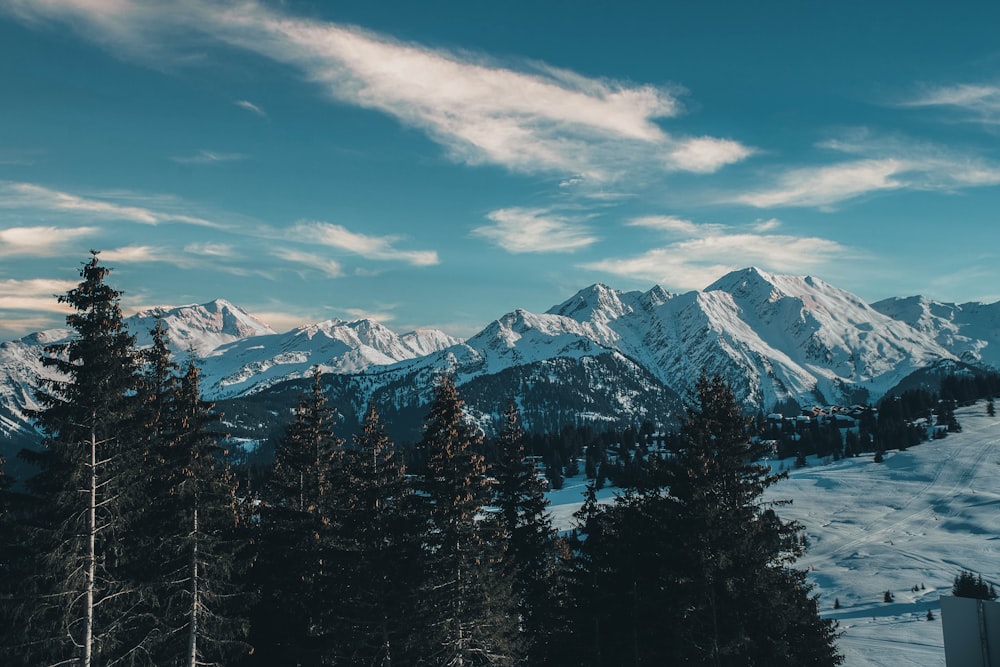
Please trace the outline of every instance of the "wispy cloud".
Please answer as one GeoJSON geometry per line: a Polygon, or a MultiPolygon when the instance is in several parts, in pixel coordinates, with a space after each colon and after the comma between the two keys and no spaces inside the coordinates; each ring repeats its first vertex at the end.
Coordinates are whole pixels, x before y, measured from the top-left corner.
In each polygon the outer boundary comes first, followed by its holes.
{"type": "Polygon", "coordinates": [[[312,253],[308,253],[287,248],[278,248],[271,253],[277,257],[295,265],[298,268],[304,268],[316,270],[331,278],[341,277],[343,274],[343,269],[339,263],[327,257],[312,253]]]}
{"type": "Polygon", "coordinates": [[[173,253],[167,249],[144,245],[135,245],[103,250],[101,254],[101,260],[116,263],[137,263],[160,262],[172,263],[173,253]]]}
{"type": "Polygon", "coordinates": [[[238,161],[247,159],[247,155],[240,153],[227,153],[205,150],[203,149],[192,155],[186,156],[177,156],[170,158],[174,161],[181,164],[214,164],[224,162],[238,161]]]}
{"type": "Polygon", "coordinates": [[[189,254],[209,257],[214,258],[228,258],[236,256],[234,248],[231,244],[221,243],[190,243],[184,247],[184,251],[189,254]]]}
{"type": "Polygon", "coordinates": [[[632,220],[629,224],[659,229],[678,239],[638,255],[612,258],[584,264],[584,268],[635,279],[657,282],[674,289],[701,289],[724,273],[750,265],[762,266],[778,272],[807,273],[844,258],[856,255],[856,251],[829,239],[762,232],[760,222],[738,227],[715,224],[698,224],[666,216],[662,218],[649,217],[632,220]],[[653,224],[658,219],[664,223],[653,224]]]}
{"type": "Polygon", "coordinates": [[[259,106],[247,100],[244,100],[235,100],[234,104],[262,118],[268,118],[268,114],[259,106]]]}
{"type": "Polygon", "coordinates": [[[657,216],[645,216],[632,219],[627,222],[627,226],[650,228],[661,232],[674,233],[687,236],[703,235],[712,231],[717,231],[723,229],[723,225],[718,225],[699,223],[669,215],[659,215],[657,216]]]}
{"type": "Polygon", "coordinates": [[[204,218],[167,210],[160,210],[116,201],[109,197],[85,196],[58,190],[32,183],[0,181],[0,208],[54,212],[82,216],[86,216],[88,220],[98,219],[114,221],[126,221],[140,224],[153,225],[169,222],[176,222],[209,227],[222,227],[222,225],[204,218]]]}
{"type": "Polygon", "coordinates": [[[941,107],[954,109],[963,114],[965,119],[992,124],[1000,122],[1000,86],[993,84],[954,84],[956,85],[929,87],[916,96],[901,103],[903,107],[941,107]]]}
{"type": "Polygon", "coordinates": [[[878,160],[860,160],[826,166],[792,169],[779,176],[777,185],[737,196],[734,201],[760,208],[789,206],[824,207],[876,191],[899,189],[906,186],[906,181],[897,178],[906,171],[908,166],[904,161],[889,158],[878,160]]]}
{"type": "Polygon", "coordinates": [[[358,320],[365,319],[383,323],[391,321],[395,319],[395,314],[384,309],[376,311],[366,309],[352,308],[346,308],[342,311],[353,319],[358,320]]]}
{"type": "Polygon", "coordinates": [[[667,163],[668,168],[699,173],[714,173],[726,165],[742,161],[754,153],[753,149],[733,140],[708,137],[699,137],[680,141],[668,154],[670,158],[667,163]]]}
{"type": "Polygon", "coordinates": [[[97,227],[86,227],[64,228],[49,226],[32,226],[30,227],[12,227],[0,230],[0,256],[36,256],[40,257],[56,255],[66,251],[69,245],[75,243],[81,238],[94,235],[99,231],[97,227]]]}
{"type": "Polygon", "coordinates": [[[903,190],[953,192],[966,188],[1000,185],[1000,164],[982,157],[948,147],[903,137],[877,135],[862,127],[847,133],[842,137],[821,142],[818,148],[854,158],[827,165],[793,168],[777,174],[776,183],[745,191],[732,196],[728,201],[761,208],[780,207],[813,207],[827,209],[849,200],[876,193],[903,190]]]}
{"type": "Polygon", "coordinates": [[[588,246],[598,241],[583,224],[582,218],[557,214],[548,209],[511,207],[490,212],[486,217],[495,224],[473,228],[471,236],[484,238],[507,251],[513,253],[572,252],[588,246]]]}
{"type": "Polygon", "coordinates": [[[69,312],[69,307],[65,304],[59,303],[56,297],[60,294],[64,294],[70,289],[76,286],[76,281],[48,279],[29,279],[23,280],[5,279],[0,281],[0,311],[7,310],[16,310],[61,313],[69,312]]]}
{"type": "Polygon", "coordinates": [[[402,261],[415,266],[431,266],[439,263],[439,257],[435,251],[413,250],[400,250],[393,246],[402,238],[398,236],[373,236],[354,232],[340,225],[316,221],[304,221],[295,225],[290,232],[291,236],[300,238],[304,241],[315,243],[347,251],[369,259],[391,261],[402,261]]]}
{"type": "MultiPolygon", "coordinates": [[[[294,67],[332,99],[389,114],[408,126],[418,128],[443,146],[452,159],[471,164],[496,164],[520,172],[586,176],[588,182],[603,183],[643,170],[680,170],[707,173],[746,158],[754,151],[734,140],[710,137],[673,137],[657,122],[682,112],[678,91],[670,87],[594,78],[535,62],[501,63],[484,56],[408,43],[355,27],[293,16],[275,6],[249,2],[185,2],[182,7],[124,0],[48,0],[43,3],[11,0],[8,9],[25,20],[62,20],[135,59],[170,48],[183,51],[185,33],[225,43],[294,67]]],[[[244,99],[234,103],[254,113],[260,108],[244,99]]]]}

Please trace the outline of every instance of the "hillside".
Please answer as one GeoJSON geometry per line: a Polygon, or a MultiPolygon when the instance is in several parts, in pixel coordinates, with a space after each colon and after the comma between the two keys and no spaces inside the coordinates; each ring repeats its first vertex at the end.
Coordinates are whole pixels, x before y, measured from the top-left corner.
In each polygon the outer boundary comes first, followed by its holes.
{"type": "MultiPolygon", "coordinates": [[[[1000,507],[1000,417],[988,417],[982,403],[956,411],[964,431],[899,452],[889,451],[883,464],[873,464],[871,455],[827,463],[813,460],[807,468],[790,470],[790,478],[774,486],[767,497],[794,501],[778,511],[783,518],[799,520],[805,527],[810,547],[797,566],[807,569],[820,597],[821,615],[838,619],[844,634],[839,643],[849,667],[941,667],[945,666],[939,596],[950,592],[953,578],[963,569],[981,573],[986,580],[1000,583],[1000,538],[997,534],[997,518],[1000,507]],[[891,590],[896,601],[888,604],[882,601],[885,590],[891,590]],[[927,609],[931,609],[938,620],[926,621],[927,609]],[[833,609],[834,599],[839,599],[841,609],[833,609]]],[[[574,478],[560,491],[550,493],[553,517],[561,529],[572,527],[572,512],[579,507],[585,479],[574,478]]],[[[599,493],[609,503],[614,489],[604,489],[599,493]]],[[[776,467],[791,467],[792,459],[773,462],[776,467]]]]}

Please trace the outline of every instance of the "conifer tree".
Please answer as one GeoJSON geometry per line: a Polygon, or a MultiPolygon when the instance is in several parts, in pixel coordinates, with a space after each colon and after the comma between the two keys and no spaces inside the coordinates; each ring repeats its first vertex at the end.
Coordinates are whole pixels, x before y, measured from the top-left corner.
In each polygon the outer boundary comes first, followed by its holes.
{"type": "Polygon", "coordinates": [[[551,652],[548,640],[553,628],[558,600],[553,597],[553,580],[559,562],[551,520],[547,512],[548,502],[544,494],[543,482],[539,479],[533,465],[526,457],[520,412],[512,400],[504,414],[504,421],[497,442],[497,460],[492,473],[496,480],[495,499],[501,539],[506,543],[505,570],[515,583],[522,635],[527,645],[528,665],[542,665],[551,652]]]}
{"type": "Polygon", "coordinates": [[[212,404],[201,400],[198,368],[190,361],[173,394],[170,407],[169,427],[157,448],[162,467],[152,515],[157,521],[161,540],[158,555],[153,560],[157,574],[160,632],[152,652],[154,664],[190,667],[227,664],[227,660],[246,651],[246,623],[242,611],[248,601],[237,583],[242,553],[233,477],[221,459],[223,452],[209,426],[217,420],[212,404]]]}
{"type": "Polygon", "coordinates": [[[422,587],[422,610],[426,624],[426,644],[422,655],[428,664],[468,667],[476,665],[509,665],[515,658],[515,617],[509,580],[501,576],[497,546],[487,531],[492,522],[478,522],[477,517],[491,496],[483,456],[474,450],[480,445],[480,435],[467,423],[453,378],[444,375],[438,382],[419,446],[426,458],[426,467],[420,482],[428,519],[424,550],[427,578],[422,587]]]}
{"type": "Polygon", "coordinates": [[[419,519],[415,511],[414,497],[399,456],[390,440],[374,407],[366,411],[359,432],[353,436],[353,448],[345,452],[343,492],[339,494],[339,507],[331,507],[334,529],[331,536],[337,569],[327,573],[320,585],[327,611],[323,617],[324,630],[331,639],[331,649],[327,657],[331,663],[388,666],[417,664],[419,656],[415,653],[420,644],[418,636],[416,586],[419,581],[420,543],[419,519]]]}
{"type": "Polygon", "coordinates": [[[58,300],[73,309],[66,322],[76,335],[66,344],[46,347],[42,364],[57,371],[60,378],[47,383],[38,396],[41,409],[33,415],[44,433],[43,452],[22,451],[24,457],[39,467],[40,472],[28,482],[30,491],[40,500],[32,521],[31,545],[38,567],[32,579],[38,597],[25,622],[25,630],[36,641],[24,651],[39,663],[77,664],[81,667],[107,663],[136,649],[134,638],[124,629],[128,606],[135,603],[135,592],[121,579],[121,564],[128,544],[123,535],[127,515],[135,508],[135,476],[141,464],[141,448],[136,446],[132,421],[137,380],[137,364],[133,338],[125,329],[119,304],[121,293],[104,282],[110,270],[98,262],[97,251],[81,270],[82,281],[58,300]]]}
{"type": "Polygon", "coordinates": [[[18,658],[19,648],[23,641],[22,632],[18,625],[17,611],[21,603],[19,568],[22,552],[18,531],[19,527],[12,517],[11,480],[4,470],[5,459],[0,455],[0,664],[16,665],[21,664],[18,658]]]}
{"type": "Polygon", "coordinates": [[[761,446],[749,437],[747,420],[742,414],[729,385],[720,378],[702,377],[697,384],[698,406],[691,409],[682,424],[683,448],[666,468],[666,483],[674,506],[680,539],[689,557],[686,566],[690,580],[679,640],[686,656],[703,656],[704,665],[838,665],[842,660],[834,647],[835,622],[819,619],[817,600],[810,596],[804,573],[789,567],[804,549],[797,538],[801,528],[797,523],[783,521],[761,500],[764,491],[788,473],[775,474],[758,461],[763,453],[761,446]]]}
{"type": "Polygon", "coordinates": [[[337,503],[331,496],[335,488],[331,478],[341,473],[343,443],[331,430],[336,420],[336,411],[330,406],[324,393],[320,370],[315,367],[309,392],[300,398],[293,418],[276,448],[273,474],[267,485],[258,554],[251,578],[257,583],[260,600],[253,618],[250,642],[255,646],[254,664],[318,664],[324,649],[324,632],[319,621],[324,601],[318,598],[316,582],[333,564],[324,561],[330,546],[328,535],[331,530],[329,508],[337,503]]]}

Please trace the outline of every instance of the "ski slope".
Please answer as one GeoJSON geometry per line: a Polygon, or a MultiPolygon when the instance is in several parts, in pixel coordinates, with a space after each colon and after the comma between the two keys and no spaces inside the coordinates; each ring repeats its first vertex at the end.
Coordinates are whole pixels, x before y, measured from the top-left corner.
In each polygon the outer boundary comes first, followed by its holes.
{"type": "MultiPolygon", "coordinates": [[[[871,455],[834,462],[811,461],[808,467],[791,470],[789,478],[769,490],[768,498],[793,500],[778,510],[781,517],[799,520],[805,527],[810,548],[797,566],[807,569],[820,597],[821,615],[837,619],[843,632],[839,645],[849,667],[943,667],[945,663],[939,596],[950,592],[953,579],[963,569],[980,573],[986,580],[1000,584],[1000,417],[988,417],[983,402],[956,411],[964,431],[902,452],[889,452],[882,464],[873,463],[871,455]],[[892,592],[894,602],[883,602],[886,589],[892,592]],[[936,620],[925,620],[929,608],[936,620]]],[[[571,528],[586,480],[574,478],[567,480],[564,489],[550,493],[554,523],[561,529],[571,528]]],[[[610,503],[614,489],[603,489],[598,496],[610,503]]],[[[792,459],[775,462],[775,466],[791,466],[792,459]]]]}

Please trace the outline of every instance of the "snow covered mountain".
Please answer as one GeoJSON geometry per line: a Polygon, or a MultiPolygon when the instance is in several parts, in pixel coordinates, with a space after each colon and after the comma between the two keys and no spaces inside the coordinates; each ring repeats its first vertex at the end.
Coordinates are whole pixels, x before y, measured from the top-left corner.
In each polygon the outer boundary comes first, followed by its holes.
{"type": "Polygon", "coordinates": [[[933,338],[941,345],[965,362],[1000,369],[1000,302],[991,304],[975,303],[956,304],[934,301],[922,296],[889,298],[872,304],[873,308],[890,317],[903,322],[933,338]]]}
{"type": "Polygon", "coordinates": [[[296,328],[285,333],[262,335],[237,340],[217,348],[202,360],[203,388],[206,395],[214,399],[259,391],[280,381],[307,376],[313,366],[318,365],[323,373],[349,374],[360,373],[373,366],[385,366],[422,356],[456,344],[458,340],[439,331],[426,329],[398,335],[379,323],[369,320],[348,321],[328,320],[317,324],[296,328]]]}
{"type": "MultiPolygon", "coordinates": [[[[129,326],[143,344],[157,315],[164,321],[180,356],[193,355],[202,367],[205,396],[213,401],[253,396],[284,381],[305,377],[314,364],[338,379],[346,401],[359,410],[371,399],[389,410],[414,411],[426,402],[436,374],[447,368],[470,393],[480,392],[478,409],[486,416],[507,396],[535,396],[521,407],[543,419],[542,405],[567,419],[667,418],[664,412],[675,413],[678,397],[690,397],[699,374],[720,374],[731,382],[748,408],[768,410],[779,400],[792,398],[803,404],[874,402],[912,373],[947,360],[1000,367],[1000,304],[942,304],[918,297],[887,300],[871,306],[856,296],[813,277],[775,275],[750,267],[724,276],[703,290],[673,295],[656,286],[646,292],[624,292],[596,283],[542,314],[516,310],[497,319],[464,342],[437,331],[422,330],[400,335],[375,322],[330,320],[279,334],[227,301],[146,311],[129,318],[129,326]],[[553,388],[561,384],[564,390],[560,399],[553,388]],[[558,404],[564,398],[573,408],[558,404]]],[[[67,330],[50,330],[0,345],[0,430],[9,433],[25,425],[23,409],[32,406],[32,389],[42,371],[38,359],[42,345],[69,336],[67,330]]]]}
{"type": "Polygon", "coordinates": [[[245,311],[222,299],[205,304],[174,307],[158,307],[138,312],[127,319],[128,328],[137,338],[137,344],[141,347],[151,343],[150,331],[154,328],[156,318],[161,318],[169,335],[170,343],[176,354],[183,355],[192,354],[197,358],[210,356],[222,345],[246,338],[276,334],[274,330],[245,311]]]}

